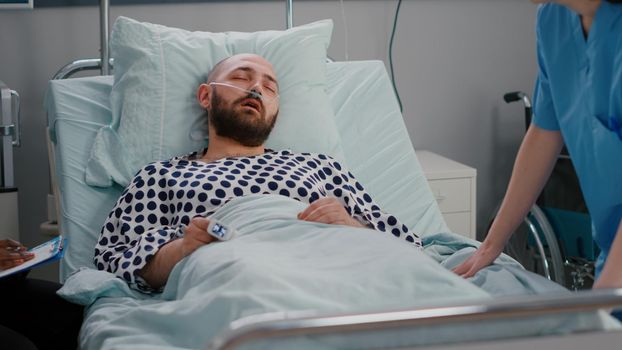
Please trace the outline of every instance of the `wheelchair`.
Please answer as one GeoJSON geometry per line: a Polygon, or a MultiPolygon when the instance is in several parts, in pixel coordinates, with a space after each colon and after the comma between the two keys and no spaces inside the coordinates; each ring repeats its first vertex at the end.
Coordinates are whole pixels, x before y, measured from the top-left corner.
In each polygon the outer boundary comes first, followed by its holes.
{"type": "MultiPolygon", "coordinates": [[[[590,289],[594,281],[594,263],[598,254],[598,249],[591,236],[591,221],[579,187],[578,180],[565,146],[558,158],[552,174],[540,195],[521,225],[509,240],[504,252],[514,258],[529,270],[542,275],[548,279],[572,290],[590,289]]],[[[526,130],[531,123],[532,113],[532,105],[528,94],[518,91],[504,94],[505,103],[522,101],[524,106],[526,130]]],[[[499,210],[500,203],[492,214],[487,228],[488,232],[499,210]]]]}

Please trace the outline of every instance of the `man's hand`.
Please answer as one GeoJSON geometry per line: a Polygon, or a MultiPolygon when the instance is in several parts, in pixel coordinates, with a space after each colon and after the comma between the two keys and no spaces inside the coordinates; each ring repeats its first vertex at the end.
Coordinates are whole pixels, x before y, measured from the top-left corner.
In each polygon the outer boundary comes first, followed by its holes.
{"type": "Polygon", "coordinates": [[[2,271],[13,267],[18,266],[29,260],[33,259],[35,255],[31,252],[27,252],[27,248],[22,245],[18,242],[9,239],[0,240],[0,271],[2,271]]]}
{"type": "Polygon", "coordinates": [[[344,225],[356,227],[366,227],[349,215],[345,209],[337,199],[332,197],[325,197],[314,202],[302,212],[297,215],[298,219],[300,220],[330,224],[344,225]]]}
{"type": "Polygon", "coordinates": [[[206,232],[209,223],[208,219],[201,217],[195,217],[185,229],[183,238],[172,241],[162,246],[152,259],[143,267],[139,273],[148,284],[155,289],[159,288],[165,285],[172,270],[176,264],[199,248],[216,240],[206,232]]]}
{"type": "Polygon", "coordinates": [[[185,228],[184,232],[184,236],[182,239],[183,242],[181,246],[183,258],[191,254],[197,249],[202,246],[212,242],[216,239],[207,233],[207,228],[209,224],[209,219],[202,217],[194,217],[191,221],[189,225],[185,228]]]}

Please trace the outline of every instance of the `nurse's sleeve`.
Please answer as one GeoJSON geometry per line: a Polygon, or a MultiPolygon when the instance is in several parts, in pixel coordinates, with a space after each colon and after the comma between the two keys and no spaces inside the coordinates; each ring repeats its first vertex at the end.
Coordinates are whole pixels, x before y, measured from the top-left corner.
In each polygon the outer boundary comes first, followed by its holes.
{"type": "Polygon", "coordinates": [[[541,27],[539,20],[536,28],[537,38],[537,48],[538,72],[537,80],[535,86],[533,96],[533,119],[532,123],[541,128],[546,130],[555,131],[560,129],[552,97],[547,69],[547,62],[541,46],[540,25],[541,27]]]}

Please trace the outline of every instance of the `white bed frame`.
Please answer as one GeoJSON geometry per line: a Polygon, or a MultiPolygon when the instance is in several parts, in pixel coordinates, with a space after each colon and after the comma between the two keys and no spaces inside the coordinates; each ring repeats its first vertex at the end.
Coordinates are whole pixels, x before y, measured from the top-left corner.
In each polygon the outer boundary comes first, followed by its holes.
{"type": "MultiPolygon", "coordinates": [[[[601,310],[622,309],[622,289],[575,292],[571,295],[557,296],[529,296],[500,299],[480,304],[461,304],[377,313],[329,315],[303,314],[290,315],[286,317],[273,314],[253,316],[236,321],[228,330],[214,339],[208,346],[207,350],[232,350],[256,341],[285,339],[290,337],[310,335],[350,334],[354,337],[370,331],[392,330],[434,325],[510,319],[556,314],[601,310]]],[[[544,336],[513,338],[490,341],[416,347],[417,349],[454,350],[475,350],[502,349],[507,350],[544,349],[551,350],[620,349],[622,342],[622,331],[604,332],[600,331],[556,336],[544,336]]],[[[100,59],[85,59],[72,62],[60,69],[52,79],[66,79],[79,71],[100,69],[102,75],[109,75],[114,63],[113,59],[109,57],[108,44],[109,18],[109,0],[100,0],[101,54],[100,59]]],[[[55,196],[57,214],[60,214],[60,194],[56,180],[56,173],[54,149],[50,139],[48,125],[48,148],[53,191],[55,196]]],[[[292,0],[286,0],[286,27],[290,29],[293,25],[293,11],[292,0]]]]}

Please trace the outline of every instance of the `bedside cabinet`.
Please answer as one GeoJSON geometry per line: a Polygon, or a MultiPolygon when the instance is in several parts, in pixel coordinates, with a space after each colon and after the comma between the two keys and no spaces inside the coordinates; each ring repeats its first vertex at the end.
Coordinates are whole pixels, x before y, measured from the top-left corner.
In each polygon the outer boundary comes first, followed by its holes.
{"type": "Polygon", "coordinates": [[[428,151],[417,151],[416,154],[433,193],[437,201],[444,219],[452,232],[466,236],[473,239],[476,239],[476,169],[470,167],[428,151]]]}

